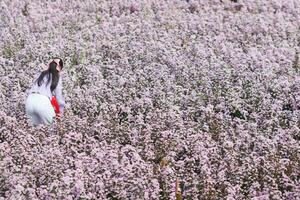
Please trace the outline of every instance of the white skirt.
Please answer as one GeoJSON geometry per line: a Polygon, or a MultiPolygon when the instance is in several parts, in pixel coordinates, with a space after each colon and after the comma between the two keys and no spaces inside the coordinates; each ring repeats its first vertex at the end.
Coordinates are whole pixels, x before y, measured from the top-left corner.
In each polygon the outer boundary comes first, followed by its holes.
{"type": "Polygon", "coordinates": [[[50,100],[47,96],[39,94],[33,93],[31,95],[30,93],[26,100],[25,107],[26,113],[30,119],[33,125],[44,124],[51,124],[53,121],[54,116],[55,118],[55,112],[50,100]]]}

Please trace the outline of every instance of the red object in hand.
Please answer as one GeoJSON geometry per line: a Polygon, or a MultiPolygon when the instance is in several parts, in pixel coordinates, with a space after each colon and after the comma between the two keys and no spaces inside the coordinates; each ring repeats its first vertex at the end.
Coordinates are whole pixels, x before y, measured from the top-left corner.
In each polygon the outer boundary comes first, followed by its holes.
{"type": "Polygon", "coordinates": [[[54,108],[54,110],[56,114],[60,113],[59,106],[59,105],[54,95],[51,100],[51,103],[54,108]]]}

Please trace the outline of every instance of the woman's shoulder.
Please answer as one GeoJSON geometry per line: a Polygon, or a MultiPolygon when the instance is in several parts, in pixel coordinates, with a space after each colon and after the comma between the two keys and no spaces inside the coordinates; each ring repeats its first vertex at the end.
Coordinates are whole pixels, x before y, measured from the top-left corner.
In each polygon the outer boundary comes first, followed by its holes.
{"type": "Polygon", "coordinates": [[[38,79],[41,74],[41,73],[42,72],[38,71],[34,73],[34,81],[38,79]]]}

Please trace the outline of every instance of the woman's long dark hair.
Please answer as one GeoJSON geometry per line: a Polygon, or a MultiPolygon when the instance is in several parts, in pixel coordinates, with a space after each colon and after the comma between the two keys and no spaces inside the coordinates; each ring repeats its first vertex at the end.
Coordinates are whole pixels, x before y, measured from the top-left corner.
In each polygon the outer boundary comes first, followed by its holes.
{"type": "Polygon", "coordinates": [[[59,59],[59,66],[60,64],[62,70],[63,66],[63,62],[62,59],[58,58],[54,58],[53,60],[49,65],[49,69],[42,72],[37,80],[38,86],[41,86],[43,82],[44,76],[48,75],[48,79],[46,85],[48,85],[50,81],[50,73],[52,77],[52,80],[50,88],[51,92],[56,89],[59,79],[59,71],[55,68],[57,68],[57,64],[54,60],[55,59],[59,59]]]}

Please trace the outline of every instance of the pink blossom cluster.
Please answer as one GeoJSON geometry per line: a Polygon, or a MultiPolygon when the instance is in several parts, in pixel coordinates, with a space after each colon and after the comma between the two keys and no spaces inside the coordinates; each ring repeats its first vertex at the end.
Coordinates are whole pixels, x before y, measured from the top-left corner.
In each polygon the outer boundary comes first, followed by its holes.
{"type": "Polygon", "coordinates": [[[250,199],[261,200],[300,199],[300,2],[296,0],[205,0],[201,1],[191,0],[110,0],[71,0],[1,0],[0,6],[0,199],[162,199],[250,199]],[[25,100],[35,74],[46,69],[51,57],[60,56],[65,62],[63,73],[63,94],[68,106],[60,123],[31,127],[25,113],[25,100]]]}

